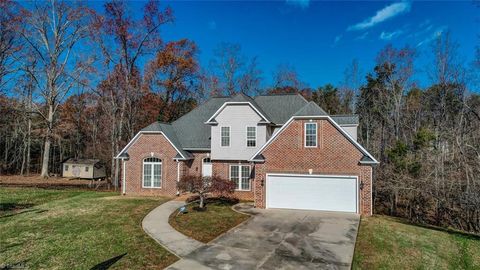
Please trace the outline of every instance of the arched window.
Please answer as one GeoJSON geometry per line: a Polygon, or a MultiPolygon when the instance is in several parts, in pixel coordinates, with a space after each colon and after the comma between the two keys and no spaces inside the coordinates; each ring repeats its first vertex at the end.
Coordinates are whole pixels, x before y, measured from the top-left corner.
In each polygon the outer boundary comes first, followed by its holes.
{"type": "Polygon", "coordinates": [[[143,161],[143,187],[146,188],[157,188],[161,187],[162,164],[161,160],[157,158],[151,157],[149,158],[145,158],[143,161]]]}

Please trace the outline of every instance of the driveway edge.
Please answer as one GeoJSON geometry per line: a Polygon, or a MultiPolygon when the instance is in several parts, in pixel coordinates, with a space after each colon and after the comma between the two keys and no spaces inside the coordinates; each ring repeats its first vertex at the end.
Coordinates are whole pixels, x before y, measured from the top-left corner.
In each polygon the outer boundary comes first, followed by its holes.
{"type": "Polygon", "coordinates": [[[169,217],[176,209],[186,204],[184,203],[185,202],[172,200],[160,205],[147,214],[142,221],[142,228],[147,234],[163,247],[173,254],[180,258],[190,253],[200,247],[204,245],[204,244],[177,231],[168,223],[169,217]]]}

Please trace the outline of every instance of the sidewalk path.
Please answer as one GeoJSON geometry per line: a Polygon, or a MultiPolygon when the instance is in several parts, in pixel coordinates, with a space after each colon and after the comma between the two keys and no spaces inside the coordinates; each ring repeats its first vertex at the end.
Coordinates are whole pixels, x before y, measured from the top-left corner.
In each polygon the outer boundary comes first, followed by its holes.
{"type": "Polygon", "coordinates": [[[185,204],[184,202],[172,200],[159,206],[149,213],[142,221],[142,227],[147,234],[167,249],[179,257],[182,257],[190,253],[205,244],[186,236],[175,230],[168,222],[169,216],[178,208],[185,204]]]}

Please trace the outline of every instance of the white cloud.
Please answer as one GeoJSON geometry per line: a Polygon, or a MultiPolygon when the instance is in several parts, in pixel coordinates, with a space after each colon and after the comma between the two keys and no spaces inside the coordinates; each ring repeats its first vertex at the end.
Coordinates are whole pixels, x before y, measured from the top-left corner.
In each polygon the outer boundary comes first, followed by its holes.
{"type": "Polygon", "coordinates": [[[286,0],[286,3],[293,6],[299,7],[303,9],[309,8],[310,0],[286,0]]]}
{"type": "Polygon", "coordinates": [[[390,32],[386,32],[382,31],[379,37],[380,39],[385,40],[391,40],[403,34],[403,31],[401,30],[395,30],[397,31],[390,32]]]}
{"type": "Polygon", "coordinates": [[[350,31],[361,30],[370,28],[386,20],[394,17],[400,14],[410,11],[411,6],[411,2],[398,2],[387,6],[382,9],[377,11],[375,15],[361,22],[351,26],[346,30],[350,31]]]}
{"type": "Polygon", "coordinates": [[[333,44],[334,46],[342,39],[343,35],[337,35],[334,40],[333,44]]]}
{"type": "Polygon", "coordinates": [[[359,36],[354,39],[356,40],[362,40],[366,39],[367,35],[368,37],[369,32],[368,31],[359,36]]]}
{"type": "Polygon", "coordinates": [[[443,34],[446,29],[446,27],[444,26],[438,28],[434,31],[426,38],[422,41],[417,44],[417,47],[419,47],[425,44],[429,43],[437,38],[443,34]]]}

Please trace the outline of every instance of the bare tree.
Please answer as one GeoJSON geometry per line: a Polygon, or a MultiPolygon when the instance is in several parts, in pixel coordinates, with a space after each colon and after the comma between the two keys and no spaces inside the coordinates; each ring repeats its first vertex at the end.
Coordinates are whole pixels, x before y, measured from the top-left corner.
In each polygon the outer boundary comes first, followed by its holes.
{"type": "Polygon", "coordinates": [[[386,115],[393,120],[394,134],[396,140],[398,140],[400,136],[402,116],[402,108],[406,92],[411,86],[411,78],[414,71],[414,63],[415,51],[407,46],[401,49],[397,49],[389,45],[381,51],[377,57],[377,65],[381,68],[384,75],[386,90],[381,92],[385,95],[383,99],[387,108],[386,115]]]}
{"type": "Polygon", "coordinates": [[[211,66],[215,71],[222,84],[222,85],[225,90],[227,95],[232,95],[239,91],[239,81],[241,76],[241,72],[245,65],[245,57],[241,53],[241,46],[238,44],[228,43],[224,43],[220,43],[214,51],[214,57],[211,62],[211,66]]]}
{"type": "Polygon", "coordinates": [[[97,16],[95,25],[91,29],[91,35],[101,49],[106,67],[112,69],[111,73],[104,83],[103,90],[99,91],[104,110],[109,115],[111,126],[111,174],[114,186],[118,187],[119,162],[114,158],[119,151],[120,143],[133,137],[133,128],[125,136],[124,132],[128,122],[130,127],[135,126],[134,119],[140,92],[141,82],[137,64],[145,55],[159,49],[162,44],[160,33],[161,26],[173,20],[172,10],[168,8],[161,10],[158,2],[150,1],[145,4],[142,17],[137,19],[124,1],[111,1],[104,4],[106,16],[97,16]]]}
{"type": "Polygon", "coordinates": [[[258,64],[257,57],[253,57],[250,61],[246,67],[244,72],[242,76],[240,77],[239,82],[240,91],[245,94],[250,95],[255,95],[261,93],[262,71],[259,69],[258,64]]]}
{"type": "Polygon", "coordinates": [[[21,23],[21,16],[18,15],[19,10],[19,6],[15,3],[9,0],[0,0],[0,94],[8,80],[5,80],[7,76],[16,70],[15,64],[18,63],[19,58],[17,54],[21,50],[21,45],[18,33],[21,23]]]}
{"type": "Polygon", "coordinates": [[[37,113],[41,115],[45,122],[46,127],[44,149],[42,164],[41,177],[48,177],[49,171],[49,162],[53,131],[55,124],[55,119],[59,106],[74,84],[80,80],[81,76],[89,67],[91,60],[83,61],[74,58],[74,51],[79,43],[86,37],[89,24],[88,18],[91,11],[83,6],[76,7],[62,2],[49,1],[35,4],[32,11],[24,10],[24,25],[21,35],[28,45],[29,51],[38,62],[34,69],[25,69],[34,80],[40,96],[46,109],[39,105],[34,106],[37,113]]]}
{"type": "Polygon", "coordinates": [[[362,82],[362,72],[358,60],[354,59],[348,67],[344,71],[344,78],[339,89],[339,93],[341,101],[341,109],[342,113],[352,113],[355,108],[356,97],[361,86],[362,82]]]}
{"type": "Polygon", "coordinates": [[[297,90],[298,91],[305,87],[305,84],[301,81],[299,76],[296,70],[292,65],[288,64],[281,64],[283,65],[278,65],[276,70],[273,75],[273,89],[284,88],[286,88],[290,87],[297,90]]]}

